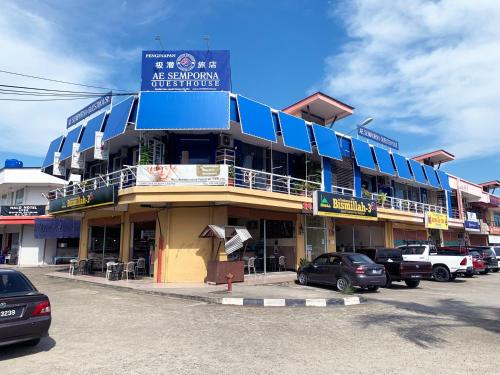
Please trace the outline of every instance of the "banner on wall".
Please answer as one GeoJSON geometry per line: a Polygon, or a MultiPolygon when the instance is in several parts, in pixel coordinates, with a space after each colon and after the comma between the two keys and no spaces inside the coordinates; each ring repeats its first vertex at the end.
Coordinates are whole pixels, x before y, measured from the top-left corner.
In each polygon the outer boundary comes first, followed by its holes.
{"type": "Polygon", "coordinates": [[[481,227],[479,221],[470,220],[466,220],[465,222],[464,220],[464,227],[466,231],[471,232],[481,232],[481,227]]]}
{"type": "Polygon", "coordinates": [[[78,169],[82,170],[84,168],[83,165],[83,159],[80,152],[79,153],[80,144],[78,143],[73,143],[72,147],[71,164],[71,169],[78,169]]]}
{"type": "Polygon", "coordinates": [[[231,91],[231,83],[230,54],[228,50],[180,50],[178,51],[143,51],[142,58],[141,91],[231,91]]]}
{"type": "Polygon", "coordinates": [[[66,170],[64,166],[60,162],[60,152],[56,152],[54,153],[53,166],[53,175],[56,176],[65,176],[66,174],[66,170]]]}
{"type": "Polygon", "coordinates": [[[136,185],[149,186],[187,186],[200,185],[205,186],[209,185],[214,186],[223,186],[228,184],[228,165],[138,165],[137,170],[136,185]]]}
{"type": "Polygon", "coordinates": [[[45,214],[46,205],[13,205],[9,206],[0,206],[0,216],[40,216],[45,214]]]}
{"type": "Polygon", "coordinates": [[[110,105],[112,100],[112,92],[109,92],[96,100],[67,119],[67,128],[71,127],[75,124],[88,117],[94,113],[110,105]]]}
{"type": "Polygon", "coordinates": [[[314,215],[357,219],[368,220],[377,220],[377,204],[375,200],[363,198],[351,197],[339,194],[320,191],[315,191],[313,194],[313,211],[314,215]]]}
{"type": "Polygon", "coordinates": [[[104,132],[100,132],[96,131],[95,133],[94,154],[94,159],[99,160],[108,160],[109,156],[109,151],[108,146],[104,141],[103,143],[103,138],[104,132]]]}
{"type": "Polygon", "coordinates": [[[108,186],[94,190],[81,193],[49,201],[49,206],[48,213],[59,213],[76,211],[88,208],[102,207],[116,204],[117,198],[117,194],[114,186],[108,186]]]}
{"type": "Polygon", "coordinates": [[[429,229],[435,229],[448,230],[448,216],[445,214],[438,213],[434,212],[426,212],[425,215],[425,227],[429,229]]]}

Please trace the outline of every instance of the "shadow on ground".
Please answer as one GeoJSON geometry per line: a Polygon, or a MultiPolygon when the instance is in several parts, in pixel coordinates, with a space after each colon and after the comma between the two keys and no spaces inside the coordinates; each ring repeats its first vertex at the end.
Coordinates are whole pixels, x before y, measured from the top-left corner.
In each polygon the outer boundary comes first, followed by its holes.
{"type": "Polygon", "coordinates": [[[441,299],[436,301],[436,305],[429,305],[413,302],[407,302],[387,300],[378,300],[377,302],[387,305],[419,314],[420,315],[405,315],[394,313],[371,313],[358,317],[356,323],[367,329],[370,325],[384,326],[396,333],[400,337],[423,348],[430,348],[447,343],[446,336],[447,331],[453,328],[474,326],[489,332],[500,334],[500,308],[472,305],[464,302],[451,299],[441,299]]]}
{"type": "Polygon", "coordinates": [[[28,346],[25,344],[21,343],[5,346],[0,347],[0,361],[5,360],[11,359],[48,351],[55,347],[56,341],[50,337],[46,337],[42,338],[39,344],[35,346],[28,346]]]}

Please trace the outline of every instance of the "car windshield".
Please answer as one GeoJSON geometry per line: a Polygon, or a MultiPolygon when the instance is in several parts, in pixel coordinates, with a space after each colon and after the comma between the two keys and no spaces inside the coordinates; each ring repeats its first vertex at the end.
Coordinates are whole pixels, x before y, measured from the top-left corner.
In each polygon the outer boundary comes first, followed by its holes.
{"type": "Polygon", "coordinates": [[[378,250],[377,255],[380,258],[389,258],[394,259],[401,258],[402,256],[402,251],[399,249],[380,249],[382,250],[378,250]]]}
{"type": "Polygon", "coordinates": [[[480,254],[478,252],[474,251],[470,251],[469,254],[470,255],[474,257],[475,258],[479,258],[480,256],[480,254]]]}
{"type": "Polygon", "coordinates": [[[0,276],[0,295],[13,294],[18,293],[29,292],[34,291],[32,287],[26,280],[23,276],[17,273],[2,273],[0,276]]]}
{"type": "Polygon", "coordinates": [[[495,252],[497,256],[500,256],[500,247],[494,247],[495,252]]]}
{"type": "Polygon", "coordinates": [[[361,254],[351,254],[346,257],[355,265],[364,264],[372,264],[374,263],[370,258],[365,255],[361,254]]]}

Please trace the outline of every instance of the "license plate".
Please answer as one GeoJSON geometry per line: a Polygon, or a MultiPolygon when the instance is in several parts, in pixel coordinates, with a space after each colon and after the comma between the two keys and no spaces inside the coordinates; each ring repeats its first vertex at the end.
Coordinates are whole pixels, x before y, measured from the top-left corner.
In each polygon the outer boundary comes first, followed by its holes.
{"type": "Polygon", "coordinates": [[[0,309],[0,320],[6,320],[14,318],[18,318],[22,316],[23,311],[23,307],[11,307],[13,308],[8,308],[0,309]]]}
{"type": "Polygon", "coordinates": [[[372,274],[377,274],[377,275],[382,273],[382,270],[372,270],[372,274]]]}
{"type": "Polygon", "coordinates": [[[421,276],[419,275],[411,275],[411,278],[421,278],[421,276]]]}

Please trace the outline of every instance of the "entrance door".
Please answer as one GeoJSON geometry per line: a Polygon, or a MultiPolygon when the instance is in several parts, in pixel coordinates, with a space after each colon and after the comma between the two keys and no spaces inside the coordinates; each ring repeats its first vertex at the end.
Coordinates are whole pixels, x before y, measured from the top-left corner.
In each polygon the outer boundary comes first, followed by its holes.
{"type": "Polygon", "coordinates": [[[310,261],[314,260],[318,256],[322,254],[326,253],[327,249],[326,229],[325,224],[325,218],[317,216],[306,216],[305,219],[306,227],[305,232],[306,254],[306,259],[310,261]]]}

